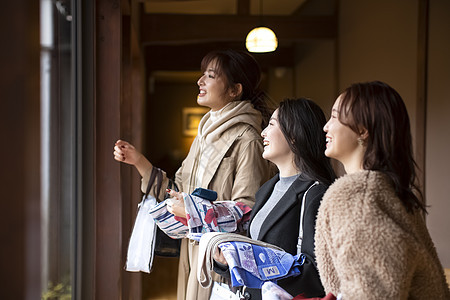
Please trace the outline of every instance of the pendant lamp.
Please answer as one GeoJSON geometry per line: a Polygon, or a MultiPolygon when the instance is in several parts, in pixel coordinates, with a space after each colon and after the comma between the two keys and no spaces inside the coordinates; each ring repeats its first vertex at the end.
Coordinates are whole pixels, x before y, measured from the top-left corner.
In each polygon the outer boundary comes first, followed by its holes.
{"type": "MultiPolygon", "coordinates": [[[[248,34],[246,38],[246,47],[249,52],[260,53],[270,52],[275,51],[278,45],[278,41],[276,36],[274,32],[269,28],[264,26],[260,26],[251,30],[248,34]]],[[[259,4],[260,12],[260,18],[262,21],[262,14],[263,7],[262,0],[260,0],[259,4]]]]}

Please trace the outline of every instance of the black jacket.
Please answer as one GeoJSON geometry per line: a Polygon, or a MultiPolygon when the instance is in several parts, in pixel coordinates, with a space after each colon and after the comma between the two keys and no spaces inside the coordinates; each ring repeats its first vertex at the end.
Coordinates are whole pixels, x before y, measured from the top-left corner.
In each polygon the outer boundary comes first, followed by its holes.
{"type": "MultiPolygon", "coordinates": [[[[258,240],[276,245],[284,249],[285,251],[295,255],[297,251],[297,246],[299,231],[300,210],[303,196],[305,192],[314,182],[300,177],[295,180],[267,217],[261,228],[258,240]]],[[[315,264],[314,242],[315,226],[316,218],[320,203],[325,192],[328,187],[322,183],[311,188],[308,192],[306,197],[304,214],[303,219],[303,232],[302,253],[306,254],[307,258],[301,275],[280,280],[276,283],[295,297],[297,294],[303,294],[308,297],[321,297],[325,295],[315,264]]],[[[279,179],[279,175],[277,174],[260,188],[256,194],[256,201],[251,213],[250,220],[250,225],[256,214],[264,205],[270,196],[276,183],[279,179]]],[[[261,289],[245,289],[250,294],[246,297],[252,300],[261,299],[261,289]]]]}

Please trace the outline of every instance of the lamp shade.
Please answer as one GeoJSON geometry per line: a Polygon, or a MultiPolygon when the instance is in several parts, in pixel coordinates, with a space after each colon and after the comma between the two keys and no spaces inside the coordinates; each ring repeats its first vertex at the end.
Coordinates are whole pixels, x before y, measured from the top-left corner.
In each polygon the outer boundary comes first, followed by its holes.
{"type": "Polygon", "coordinates": [[[257,27],[249,32],[246,38],[246,47],[249,52],[258,52],[256,53],[271,52],[277,48],[278,44],[277,38],[274,32],[270,29],[266,27],[257,27]]]}

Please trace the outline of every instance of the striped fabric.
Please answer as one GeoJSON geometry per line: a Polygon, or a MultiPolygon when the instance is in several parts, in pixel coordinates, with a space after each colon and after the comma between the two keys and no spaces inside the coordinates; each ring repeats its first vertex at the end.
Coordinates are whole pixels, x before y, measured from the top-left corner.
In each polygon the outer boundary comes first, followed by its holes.
{"type": "Polygon", "coordinates": [[[153,207],[149,212],[156,222],[157,226],[170,237],[176,239],[180,239],[186,237],[189,231],[188,227],[180,221],[180,218],[176,217],[171,213],[167,210],[167,206],[166,201],[162,201],[153,207]]]}
{"type": "Polygon", "coordinates": [[[208,193],[204,194],[210,190],[203,190],[202,197],[196,195],[201,195],[195,192],[191,194],[183,194],[187,219],[175,216],[167,210],[167,205],[166,200],[159,203],[152,208],[149,213],[154,219],[158,227],[170,237],[176,239],[185,238],[190,233],[221,232],[242,232],[247,229],[251,208],[243,203],[232,201],[212,201],[204,198],[208,193]]]}
{"type": "Polygon", "coordinates": [[[197,197],[194,193],[190,195],[183,193],[185,206],[187,217],[187,223],[191,233],[220,232],[241,232],[245,230],[248,223],[251,208],[245,204],[235,201],[210,201],[198,196],[197,197]]]}

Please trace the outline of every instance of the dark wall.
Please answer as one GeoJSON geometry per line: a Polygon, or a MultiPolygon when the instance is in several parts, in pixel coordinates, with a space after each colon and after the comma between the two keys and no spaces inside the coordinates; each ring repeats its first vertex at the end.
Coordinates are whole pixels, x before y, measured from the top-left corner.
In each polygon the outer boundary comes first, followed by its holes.
{"type": "Polygon", "coordinates": [[[39,112],[40,106],[39,69],[39,1],[16,0],[3,3],[0,15],[1,40],[3,45],[0,49],[0,97],[1,101],[0,116],[0,127],[2,139],[0,177],[2,209],[0,219],[0,238],[1,242],[0,265],[1,298],[6,299],[40,299],[40,192],[39,188],[40,172],[39,166],[40,154],[39,112]]]}
{"type": "Polygon", "coordinates": [[[184,135],[182,131],[182,110],[186,107],[199,107],[196,101],[198,90],[197,81],[198,77],[194,75],[191,80],[181,81],[163,81],[155,80],[152,91],[148,96],[147,109],[145,117],[147,125],[146,146],[145,152],[150,161],[167,172],[169,176],[173,176],[188,152],[194,137],[184,135]]]}

